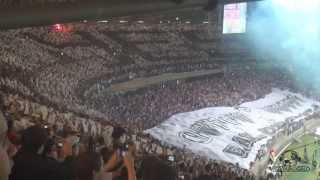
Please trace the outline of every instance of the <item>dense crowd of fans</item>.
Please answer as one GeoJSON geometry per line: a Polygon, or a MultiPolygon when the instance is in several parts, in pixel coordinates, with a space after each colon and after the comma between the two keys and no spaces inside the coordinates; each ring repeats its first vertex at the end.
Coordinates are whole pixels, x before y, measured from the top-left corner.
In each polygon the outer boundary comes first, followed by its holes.
{"type": "Polygon", "coordinates": [[[2,107],[5,117],[1,117],[0,139],[1,153],[6,155],[1,163],[10,162],[0,168],[6,176],[13,180],[26,179],[77,179],[81,180],[100,179],[127,179],[158,180],[183,179],[220,179],[224,180],[241,179],[254,179],[253,175],[247,170],[241,168],[237,165],[211,160],[194,154],[189,150],[172,147],[156,140],[140,131],[156,126],[174,114],[212,106],[233,106],[260,98],[271,91],[272,87],[287,88],[292,86],[291,80],[281,71],[261,71],[249,66],[241,70],[221,73],[204,77],[167,81],[130,92],[109,93],[109,87],[117,83],[167,73],[187,72],[221,68],[222,67],[210,59],[210,48],[212,41],[206,38],[203,27],[186,25],[167,26],[161,25],[148,25],[108,26],[96,24],[91,26],[73,25],[64,25],[64,33],[54,31],[56,27],[28,28],[0,32],[0,87],[3,91],[2,107]],[[27,166],[30,162],[36,166],[27,166]],[[19,95],[12,95],[14,91],[19,95]],[[190,32],[195,34],[190,37],[190,32]],[[5,129],[8,123],[9,129],[5,129]]]}
{"type": "MultiPolygon", "coordinates": [[[[94,123],[72,114],[55,112],[55,110],[35,103],[31,103],[18,96],[6,95],[4,101],[5,107],[8,117],[12,117],[17,120],[15,126],[22,130],[30,126],[41,123],[46,123],[51,124],[55,132],[63,132],[66,126],[72,127],[82,134],[90,134],[96,137],[100,134],[109,135],[104,137],[104,141],[108,147],[112,147],[112,140],[110,129],[113,129],[119,124],[128,128],[127,140],[133,140],[138,146],[139,154],[143,157],[154,155],[165,157],[174,155],[176,163],[180,165],[175,167],[176,171],[187,177],[199,177],[202,175],[211,175],[217,178],[224,179],[240,178],[245,179],[253,178],[249,171],[240,168],[232,164],[209,160],[204,157],[198,157],[186,149],[179,149],[167,146],[147,135],[139,134],[140,130],[157,125],[166,119],[161,119],[178,112],[182,112],[189,111],[209,106],[237,105],[242,102],[252,100],[261,97],[270,91],[273,86],[282,87],[286,86],[286,81],[279,76],[267,76],[263,74],[252,73],[232,73],[217,77],[209,77],[200,79],[169,82],[158,86],[148,87],[139,92],[115,95],[113,98],[121,99],[117,101],[113,100],[109,102],[120,102],[123,104],[112,104],[111,107],[118,107],[119,109],[114,108],[113,111],[124,112],[113,115],[123,119],[126,115],[128,119],[124,122],[117,122],[107,125],[110,128],[105,128],[99,127],[98,123],[94,123]],[[140,111],[135,114],[125,114],[131,109],[136,109],[140,111]],[[141,119],[147,114],[150,118],[141,119]],[[159,112],[167,114],[162,116],[159,112]],[[175,102],[179,104],[171,105],[175,102]],[[154,103],[160,103],[155,106],[154,103]],[[149,106],[151,110],[148,112],[149,106]]],[[[91,102],[102,103],[97,98],[91,102]]]]}
{"type": "Polygon", "coordinates": [[[174,114],[181,112],[186,112],[212,106],[232,106],[240,104],[244,102],[257,99],[270,92],[272,87],[277,84],[277,80],[262,73],[258,74],[245,75],[240,73],[228,76],[216,77],[209,77],[198,80],[177,81],[165,83],[152,87],[141,90],[132,94],[124,95],[105,96],[104,98],[96,97],[93,95],[87,97],[87,104],[92,104],[93,107],[100,110],[106,114],[109,119],[120,119],[119,122],[122,121],[130,127],[135,127],[141,130],[153,127],[174,114]]]}
{"type": "MultiPolygon", "coordinates": [[[[109,87],[114,84],[136,78],[148,77],[165,73],[171,73],[195,71],[221,68],[218,64],[210,60],[208,50],[210,46],[210,37],[206,41],[199,37],[197,38],[201,46],[197,47],[193,38],[206,31],[206,25],[185,25],[181,24],[171,25],[108,25],[96,23],[92,25],[74,24],[63,26],[65,32],[57,32],[55,26],[34,28],[27,28],[15,30],[4,31],[0,33],[1,38],[0,59],[2,77],[0,81],[1,85],[18,91],[23,90],[23,94],[35,97],[35,93],[39,94],[49,101],[79,112],[90,112],[90,115],[105,117],[105,113],[97,112],[95,108],[96,104],[84,104],[88,98],[103,96],[109,87]],[[15,74],[15,77],[6,77],[10,74],[15,74]],[[136,39],[137,36],[145,38],[136,39]],[[189,37],[191,32],[193,36],[189,37]]],[[[111,114],[108,119],[113,118],[117,112],[106,112],[111,114]]],[[[100,106],[105,107],[105,103],[100,106]]]]}
{"type": "MultiPolygon", "coordinates": [[[[11,172],[10,179],[19,179],[27,177],[33,179],[45,178],[46,179],[58,178],[65,179],[93,179],[93,175],[97,178],[102,176],[108,179],[111,175],[114,179],[121,177],[125,179],[131,179],[135,176],[139,179],[178,179],[183,177],[186,179],[201,179],[210,177],[214,179],[253,179],[253,175],[247,171],[235,165],[218,161],[209,160],[204,157],[197,156],[186,149],[179,149],[168,146],[158,141],[147,135],[131,132],[118,127],[113,127],[109,125],[103,125],[102,131],[94,133],[87,127],[83,127],[91,123],[81,123],[76,115],[71,115],[68,113],[60,113],[39,104],[30,102],[18,96],[6,95],[2,101],[4,105],[2,107],[7,121],[2,117],[1,122],[8,122],[9,130],[2,129],[2,134],[4,134],[4,147],[6,151],[11,159],[7,170],[12,169],[5,174],[11,172]],[[29,160],[36,166],[28,166],[29,160]],[[103,157],[104,163],[100,163],[100,156],[103,157]],[[56,121],[52,121],[52,116],[57,117],[56,121]],[[116,170],[110,168],[117,165],[116,170]],[[127,170],[120,170],[125,166],[127,170]],[[97,154],[99,152],[103,153],[101,155],[97,154]],[[78,121],[79,125],[75,125],[78,121]]],[[[97,122],[91,122],[96,124],[90,126],[98,127],[97,122]]]]}

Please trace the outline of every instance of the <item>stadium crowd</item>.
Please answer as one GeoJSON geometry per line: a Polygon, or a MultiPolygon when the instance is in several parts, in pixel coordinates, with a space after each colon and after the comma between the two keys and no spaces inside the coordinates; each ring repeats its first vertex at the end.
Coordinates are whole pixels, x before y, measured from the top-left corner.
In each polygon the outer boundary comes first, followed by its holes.
{"type": "MultiPolygon", "coordinates": [[[[125,179],[177,179],[184,177],[186,179],[202,179],[210,177],[214,179],[253,179],[253,175],[247,170],[242,169],[236,165],[218,161],[209,160],[204,157],[197,156],[191,152],[185,149],[180,149],[168,146],[156,140],[149,136],[140,133],[134,134],[129,131],[116,126],[102,125],[100,133],[93,131],[100,123],[88,120],[84,123],[79,122],[78,117],[69,113],[61,113],[51,109],[46,109],[45,106],[25,100],[17,95],[6,95],[2,101],[4,113],[1,120],[1,133],[3,142],[2,151],[8,153],[10,163],[3,167],[9,167],[1,170],[8,172],[0,175],[10,174],[10,179],[22,179],[27,177],[31,179],[90,179],[102,177],[109,179],[111,176],[115,179],[121,177],[125,179]],[[99,163],[102,156],[105,163],[99,163]],[[5,128],[5,123],[8,123],[8,129],[5,128]],[[125,166],[127,170],[120,170],[125,166]],[[31,162],[34,166],[27,165],[31,162]]],[[[0,162],[3,163],[8,162],[8,160],[0,162]]]]}
{"type": "Polygon", "coordinates": [[[277,83],[277,80],[262,73],[258,74],[253,73],[252,75],[238,73],[240,74],[237,74],[219,77],[209,77],[196,80],[177,81],[165,83],[152,87],[143,89],[137,92],[126,95],[117,95],[101,98],[87,97],[88,103],[86,104],[91,104],[94,108],[99,109],[112,119],[118,118],[131,127],[135,127],[141,130],[147,129],[153,127],[174,114],[181,112],[188,112],[206,107],[219,106],[233,106],[262,97],[271,91],[272,85],[277,83]]]}
{"type": "MultiPolygon", "coordinates": [[[[164,82],[131,92],[108,93],[108,88],[113,84],[136,78],[152,76],[172,72],[185,72],[219,68],[217,64],[209,60],[209,44],[202,44],[200,50],[195,48],[183,31],[191,31],[198,28],[184,25],[172,32],[172,26],[133,26],[118,27],[108,26],[108,31],[100,24],[87,28],[72,26],[79,29],[72,33],[55,32],[50,29],[58,27],[30,28],[0,32],[0,85],[3,97],[0,102],[5,116],[1,117],[0,142],[3,162],[7,166],[0,166],[0,174],[11,180],[28,179],[77,179],[81,180],[100,179],[138,179],[147,180],[194,179],[203,180],[208,178],[225,180],[240,179],[255,179],[250,172],[233,164],[210,160],[205,157],[198,156],[186,149],[181,149],[164,144],[141,132],[158,125],[172,115],[181,112],[186,112],[210,106],[233,106],[260,98],[270,92],[273,87],[284,88],[292,87],[289,78],[280,71],[260,71],[248,66],[239,71],[226,72],[205,77],[164,82]],[[34,166],[28,166],[31,161],[34,166]]],[[[200,35],[199,39],[205,38],[200,35]]]]}
{"type": "MultiPolygon", "coordinates": [[[[90,98],[99,97],[113,84],[135,78],[152,76],[167,73],[185,72],[221,68],[213,61],[209,61],[207,50],[211,45],[203,44],[200,50],[194,48],[184,33],[206,28],[202,26],[192,25],[173,25],[169,26],[147,25],[106,26],[98,23],[94,25],[72,24],[72,28],[77,29],[71,32],[56,32],[53,27],[26,28],[1,32],[1,56],[0,60],[2,77],[0,81],[1,85],[18,91],[23,90],[23,95],[34,96],[35,91],[50,101],[78,111],[95,112],[95,104],[88,104],[85,108],[80,101],[86,101],[90,98]],[[15,73],[14,77],[7,76],[15,73]],[[140,39],[136,37],[145,37],[140,39]]],[[[111,99],[117,101],[117,96],[111,99]]],[[[63,27],[69,29],[68,24],[63,27]]],[[[111,115],[110,119],[116,115],[111,115]]]]}
{"type": "Polygon", "coordinates": [[[210,106],[236,105],[242,102],[258,98],[269,92],[273,86],[284,86],[283,81],[278,78],[274,79],[264,75],[251,74],[252,79],[248,77],[250,73],[234,73],[219,77],[209,77],[201,79],[169,82],[161,85],[147,88],[135,93],[121,94],[114,96],[120,99],[121,104],[112,104],[111,107],[119,107],[119,109],[112,109],[117,117],[123,118],[120,107],[125,112],[131,109],[140,109],[136,114],[127,114],[128,120],[123,122],[104,119],[101,124],[89,119],[84,118],[72,113],[63,113],[57,112],[51,107],[49,108],[44,105],[37,104],[24,99],[18,95],[5,95],[3,100],[4,104],[4,110],[9,118],[14,120],[16,129],[20,131],[36,124],[42,124],[41,128],[46,124],[51,125],[55,133],[60,132],[59,136],[63,137],[64,128],[69,127],[82,135],[89,134],[95,137],[104,136],[104,142],[109,148],[113,146],[113,140],[111,130],[120,125],[127,128],[127,140],[132,141],[137,145],[138,152],[142,157],[147,157],[151,155],[156,155],[160,157],[166,157],[174,154],[175,162],[180,165],[175,166],[176,171],[185,176],[194,179],[203,175],[211,175],[218,179],[253,179],[252,175],[248,171],[231,164],[222,162],[209,160],[204,157],[199,157],[185,149],[178,149],[164,144],[147,135],[141,134],[141,130],[155,126],[161,123],[164,119],[156,118],[160,116],[164,118],[178,112],[184,112],[210,106]],[[142,119],[148,114],[152,114],[148,118],[142,119]],[[170,105],[175,102],[179,104],[174,106],[170,105]],[[147,105],[151,107],[149,113],[147,105]],[[156,102],[161,104],[151,105],[156,102]],[[147,113],[140,110],[144,109],[147,113]],[[262,86],[267,84],[269,86],[262,86]],[[160,111],[163,115],[159,114],[160,111]]]}

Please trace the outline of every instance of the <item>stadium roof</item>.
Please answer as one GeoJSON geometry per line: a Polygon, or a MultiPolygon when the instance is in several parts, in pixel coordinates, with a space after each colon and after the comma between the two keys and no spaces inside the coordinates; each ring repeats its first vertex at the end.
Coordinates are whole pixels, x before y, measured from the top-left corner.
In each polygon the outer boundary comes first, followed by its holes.
{"type": "Polygon", "coordinates": [[[34,26],[66,22],[71,22],[85,20],[102,20],[107,18],[122,17],[129,17],[135,19],[142,17],[160,17],[163,19],[169,19],[178,16],[187,16],[189,20],[201,21],[207,14],[206,8],[212,10],[217,4],[222,4],[238,2],[258,1],[256,0],[134,0],[136,1],[128,0],[112,0],[104,1],[96,0],[88,2],[79,0],[79,3],[67,4],[62,3],[51,5],[42,4],[41,7],[34,5],[22,5],[18,8],[14,5],[6,7],[0,3],[0,29],[28,26],[34,26]]]}

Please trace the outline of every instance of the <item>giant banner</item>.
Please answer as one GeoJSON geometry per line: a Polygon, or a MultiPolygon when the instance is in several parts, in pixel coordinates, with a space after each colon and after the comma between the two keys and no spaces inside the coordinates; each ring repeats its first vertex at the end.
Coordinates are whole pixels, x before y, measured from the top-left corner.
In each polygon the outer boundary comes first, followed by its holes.
{"type": "Polygon", "coordinates": [[[318,103],[299,94],[292,93],[288,91],[282,91],[278,89],[273,89],[272,93],[268,94],[263,98],[255,101],[244,103],[236,107],[217,107],[207,108],[191,112],[182,113],[174,115],[160,125],[145,131],[154,137],[166,143],[179,147],[185,147],[200,155],[204,155],[210,158],[239,164],[242,168],[249,168],[250,162],[254,160],[260,146],[264,144],[277,132],[285,127],[286,122],[292,122],[300,120],[311,114],[318,107],[318,103]]]}

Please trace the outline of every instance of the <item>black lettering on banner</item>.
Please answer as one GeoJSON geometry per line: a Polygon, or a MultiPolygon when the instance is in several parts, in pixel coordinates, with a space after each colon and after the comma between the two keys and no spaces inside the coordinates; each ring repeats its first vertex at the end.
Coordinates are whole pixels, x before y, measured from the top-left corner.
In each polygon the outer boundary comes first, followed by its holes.
{"type": "MultiPolygon", "coordinates": [[[[214,136],[219,136],[223,133],[219,130],[229,131],[230,129],[227,125],[231,125],[235,126],[240,125],[239,118],[244,122],[252,122],[249,118],[240,113],[235,112],[229,113],[212,118],[201,119],[192,124],[187,130],[182,131],[177,134],[183,141],[187,142],[206,143],[210,143],[214,136]]],[[[238,156],[242,158],[247,158],[249,153],[250,152],[255,141],[255,138],[251,136],[247,133],[241,133],[237,136],[233,136],[232,140],[236,144],[228,144],[222,151],[228,153],[238,156]]]]}
{"type": "Polygon", "coordinates": [[[246,132],[241,133],[237,134],[241,137],[245,138],[252,141],[256,141],[256,138],[252,137],[251,135],[246,132]]]}
{"type": "Polygon", "coordinates": [[[266,111],[275,113],[279,113],[283,111],[292,111],[289,109],[294,108],[296,108],[300,106],[303,101],[302,99],[295,95],[291,95],[289,94],[284,98],[279,101],[274,103],[274,104],[266,106],[263,108],[262,109],[266,110],[266,111]]]}
{"type": "Polygon", "coordinates": [[[223,152],[229,153],[240,157],[243,158],[247,158],[248,156],[248,154],[249,152],[245,150],[238,146],[230,145],[230,144],[226,146],[223,150],[223,152]]]}
{"type": "Polygon", "coordinates": [[[217,125],[213,122],[210,121],[210,119],[205,119],[197,121],[195,123],[191,125],[190,129],[192,129],[192,130],[200,133],[214,136],[218,136],[222,134],[219,132],[221,131],[217,130],[217,125]]]}
{"type": "Polygon", "coordinates": [[[251,141],[243,137],[238,136],[234,136],[233,135],[232,140],[241,146],[241,147],[247,151],[251,151],[252,147],[254,142],[251,141]]]}
{"type": "Polygon", "coordinates": [[[190,130],[179,132],[179,134],[178,135],[184,140],[191,142],[204,143],[202,144],[209,143],[211,140],[210,136],[203,134],[200,133],[196,131],[189,129],[190,130]]]}

